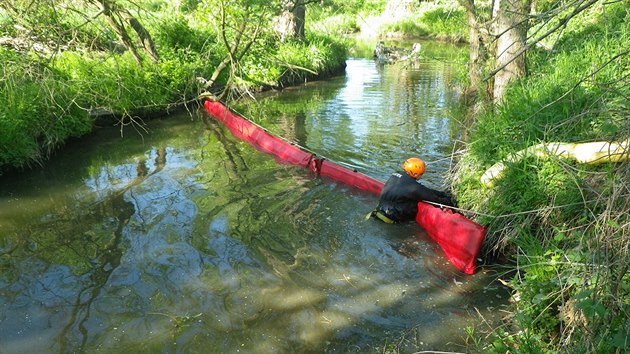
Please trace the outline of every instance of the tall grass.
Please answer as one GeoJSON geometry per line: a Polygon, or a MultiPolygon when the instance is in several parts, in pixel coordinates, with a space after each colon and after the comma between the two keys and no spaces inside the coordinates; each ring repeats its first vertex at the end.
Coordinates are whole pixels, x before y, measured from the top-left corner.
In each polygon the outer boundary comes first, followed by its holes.
{"type": "Polygon", "coordinates": [[[45,156],[69,138],[79,136],[89,131],[92,123],[87,114],[79,109],[73,102],[78,94],[74,88],[66,83],[66,78],[62,73],[33,61],[29,56],[16,53],[6,49],[0,49],[0,60],[4,62],[0,84],[0,95],[5,99],[0,107],[0,166],[8,165],[20,168],[40,163],[45,156]]]}
{"type": "Polygon", "coordinates": [[[507,327],[496,331],[495,342],[483,351],[537,353],[541,352],[602,353],[626,352],[630,346],[628,315],[630,308],[629,246],[630,204],[630,162],[592,166],[579,164],[559,158],[539,159],[533,156],[508,165],[508,171],[491,190],[480,187],[479,178],[487,167],[515,152],[541,142],[623,141],[630,137],[627,99],[630,95],[627,49],[630,43],[628,10],[618,3],[607,5],[576,20],[558,39],[553,52],[534,52],[529,57],[530,76],[512,86],[498,109],[482,114],[471,132],[467,155],[460,162],[453,180],[461,206],[480,211],[479,221],[490,226],[483,252],[487,258],[504,257],[516,271],[505,273],[514,293],[512,313],[507,327]]]}
{"type": "MultiPolygon", "coordinates": [[[[7,102],[0,106],[0,173],[5,170],[28,167],[43,161],[69,138],[81,136],[92,130],[94,115],[113,115],[122,128],[130,124],[142,124],[141,116],[168,111],[169,107],[195,100],[204,89],[202,78],[209,78],[216,67],[227,55],[226,49],[208,22],[207,17],[175,13],[171,15],[156,16],[145,23],[155,41],[161,59],[154,63],[147,59],[140,66],[129,52],[103,49],[108,35],[99,35],[99,47],[91,48],[87,43],[46,56],[0,48],[0,61],[3,65],[0,92],[7,102]]],[[[270,32],[266,32],[232,70],[237,90],[255,90],[265,86],[281,86],[316,77],[330,75],[344,66],[347,53],[347,44],[328,35],[309,34],[306,40],[282,43],[270,32]]],[[[216,81],[217,86],[225,85],[229,73],[228,69],[216,81]]]]}

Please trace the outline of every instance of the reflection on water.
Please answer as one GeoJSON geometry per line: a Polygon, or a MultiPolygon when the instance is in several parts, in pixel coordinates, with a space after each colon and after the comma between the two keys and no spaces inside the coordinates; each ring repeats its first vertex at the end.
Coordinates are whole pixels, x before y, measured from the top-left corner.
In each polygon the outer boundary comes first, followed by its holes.
{"type": "MultiPolygon", "coordinates": [[[[406,332],[408,339],[399,345],[401,350],[463,350],[465,327],[479,323],[476,308],[491,322],[505,295],[483,271],[471,277],[459,273],[444,259],[439,249],[416,224],[388,225],[363,218],[376,205],[377,197],[316,177],[297,167],[284,165],[238,141],[214,121],[203,122],[201,113],[194,118],[184,115],[151,122],[144,137],[129,133],[121,140],[118,131],[106,129],[67,148],[42,169],[15,178],[5,176],[0,183],[0,353],[95,352],[241,352],[252,353],[307,352],[376,352],[406,332]]],[[[448,106],[456,104],[457,94],[448,89],[447,81],[452,69],[443,63],[378,67],[370,60],[350,59],[346,76],[274,95],[249,106],[236,107],[273,131],[331,159],[353,166],[382,180],[409,154],[421,153],[429,160],[441,160],[459,129],[449,120],[448,106]]],[[[433,163],[427,181],[437,187],[449,161],[433,163]]]]}
{"type": "Polygon", "coordinates": [[[409,156],[422,156],[428,163],[428,170],[424,181],[435,188],[440,188],[443,177],[452,162],[446,157],[452,153],[453,141],[461,136],[463,129],[452,117],[452,110],[459,105],[459,93],[451,87],[455,69],[453,65],[441,62],[400,63],[396,65],[378,66],[372,60],[355,59],[349,60],[345,76],[323,82],[313,83],[301,90],[287,90],[251,104],[243,104],[235,108],[243,114],[256,120],[275,133],[294,141],[325,157],[333,158],[363,172],[384,180],[409,156]],[[309,97],[304,97],[304,91],[309,91],[309,97]]]}

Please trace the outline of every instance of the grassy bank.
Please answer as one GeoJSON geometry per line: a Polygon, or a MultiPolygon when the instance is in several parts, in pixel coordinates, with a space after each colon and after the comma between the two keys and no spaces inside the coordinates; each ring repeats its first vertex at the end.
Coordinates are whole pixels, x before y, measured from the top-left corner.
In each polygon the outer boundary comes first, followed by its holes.
{"type": "Polygon", "coordinates": [[[556,37],[553,51],[530,51],[528,62],[531,75],[512,86],[501,105],[481,114],[470,132],[467,153],[459,163],[453,182],[461,206],[481,213],[477,221],[490,227],[483,251],[486,259],[501,258],[508,261],[504,277],[513,291],[513,305],[505,327],[494,329],[494,344],[479,351],[535,353],[557,352],[578,353],[626,353],[630,347],[630,281],[629,266],[630,164],[625,162],[588,165],[557,157],[541,158],[533,155],[509,162],[504,176],[496,180],[493,188],[484,188],[479,179],[488,167],[521,150],[540,143],[561,142],[624,141],[630,137],[628,102],[630,91],[628,84],[629,13],[622,3],[601,6],[573,21],[561,35],[556,37]]]}
{"type": "MultiPolygon", "coordinates": [[[[86,24],[83,17],[75,12],[67,12],[60,21],[52,24],[46,21],[46,10],[59,19],[58,9],[43,9],[28,20],[32,23],[43,22],[48,29],[27,38],[23,30],[7,14],[0,11],[0,28],[17,41],[27,41],[27,46],[0,46],[0,62],[3,68],[0,94],[7,99],[0,107],[0,172],[28,168],[41,163],[69,139],[82,136],[93,130],[96,116],[116,117],[111,123],[118,124],[123,132],[127,127],[141,129],[142,119],[154,114],[162,114],[177,106],[192,102],[205,89],[203,79],[209,78],[217,66],[227,55],[227,49],[206,13],[208,9],[200,6],[193,9],[172,8],[166,3],[156,2],[151,11],[137,14],[153,37],[161,60],[154,62],[146,57],[140,65],[129,51],[121,50],[115,36],[103,21],[98,19],[86,24]],[[72,28],[74,37],[68,39],[53,34],[68,32],[67,28],[72,28]]],[[[342,69],[345,64],[347,44],[329,35],[307,34],[305,41],[279,42],[272,30],[263,32],[242,59],[233,67],[231,84],[235,93],[251,92],[266,87],[275,87],[292,84],[317,77],[324,77],[342,69]]],[[[217,78],[216,86],[220,87],[226,84],[228,75],[227,70],[217,78]]]]}
{"type": "Polygon", "coordinates": [[[323,9],[315,9],[312,15],[313,20],[311,27],[315,30],[338,35],[345,35],[350,34],[375,39],[430,39],[454,42],[467,42],[468,36],[465,14],[463,9],[456,1],[436,2],[419,2],[410,9],[386,8],[386,3],[382,1],[366,1],[360,6],[352,6],[351,3],[323,9]]]}
{"type": "MultiPolygon", "coordinates": [[[[0,47],[0,61],[3,67],[0,93],[7,100],[0,108],[0,172],[27,168],[40,164],[69,139],[82,136],[93,130],[96,117],[115,117],[122,131],[131,126],[141,130],[142,118],[163,113],[193,100],[204,90],[204,81],[228,54],[212,15],[213,10],[202,2],[194,1],[185,6],[162,1],[155,1],[134,13],[142,22],[154,40],[160,60],[153,63],[145,54],[141,65],[129,51],[125,51],[117,37],[96,9],[61,10],[52,4],[41,4],[36,11],[22,13],[19,19],[0,7],[0,29],[13,41],[0,47]],[[93,18],[86,22],[85,15],[93,18]]],[[[350,32],[360,32],[370,36],[375,29],[380,37],[422,37],[462,39],[466,29],[462,10],[453,5],[436,5],[421,3],[413,13],[394,17],[381,15],[385,1],[334,2],[324,7],[309,6],[306,41],[281,43],[271,29],[271,18],[261,18],[270,21],[255,43],[231,72],[234,78],[230,83],[236,91],[246,94],[265,88],[289,85],[309,79],[327,76],[343,68],[349,44],[339,38],[350,32]]],[[[216,86],[226,85],[228,69],[217,78],[216,86]]]]}

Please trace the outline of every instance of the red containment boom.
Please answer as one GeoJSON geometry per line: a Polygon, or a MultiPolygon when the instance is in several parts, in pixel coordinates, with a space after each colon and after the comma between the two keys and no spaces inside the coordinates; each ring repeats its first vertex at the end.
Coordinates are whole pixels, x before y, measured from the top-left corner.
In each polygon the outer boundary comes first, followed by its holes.
{"type": "Polygon", "coordinates": [[[383,182],[361,173],[338,165],[305,151],[294,145],[269,133],[265,129],[234,113],[221,103],[209,100],[205,100],[204,105],[207,112],[218,120],[224,123],[234,136],[249,143],[261,151],[275,156],[279,162],[297,165],[308,168],[319,175],[327,177],[362,190],[376,194],[380,194],[384,184],[383,182]]]}
{"type": "Polygon", "coordinates": [[[224,123],[234,136],[249,143],[261,151],[273,155],[280,161],[305,167],[309,166],[311,160],[313,155],[281,139],[270,134],[264,129],[241,117],[235,114],[222,104],[211,100],[205,100],[204,105],[207,112],[216,119],[224,123]]]}
{"type": "MultiPolygon", "coordinates": [[[[205,100],[204,107],[211,116],[225,124],[234,136],[249,143],[259,150],[274,156],[279,162],[293,164],[307,168],[319,175],[327,177],[358,189],[379,195],[385,183],[369,176],[321,158],[269,133],[263,128],[232,112],[222,103],[210,100],[205,100]]],[[[427,233],[444,251],[450,262],[466,274],[473,274],[476,266],[476,258],[486,233],[486,229],[461,215],[450,210],[437,208],[421,201],[418,206],[417,222],[427,233]]]]}
{"type": "Polygon", "coordinates": [[[449,209],[441,209],[420,201],[418,204],[418,212],[415,220],[442,249],[450,262],[466,274],[474,274],[476,266],[476,258],[480,249],[486,233],[486,228],[449,209]]]}

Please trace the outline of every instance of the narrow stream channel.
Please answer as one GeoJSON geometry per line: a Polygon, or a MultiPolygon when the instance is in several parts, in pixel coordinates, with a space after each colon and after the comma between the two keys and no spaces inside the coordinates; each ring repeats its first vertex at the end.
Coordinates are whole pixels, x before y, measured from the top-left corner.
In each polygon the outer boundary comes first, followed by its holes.
{"type": "MultiPolygon", "coordinates": [[[[440,250],[415,223],[387,225],[364,217],[377,204],[377,197],[309,174],[305,169],[281,164],[231,136],[225,128],[200,111],[152,120],[140,134],[132,129],[105,128],[68,146],[43,167],[19,176],[0,177],[0,353],[157,353],[309,353],[381,352],[392,345],[402,352],[424,350],[465,351],[466,327],[480,328],[500,321],[500,306],[507,301],[507,293],[493,281],[494,275],[484,268],[471,277],[460,273],[447,262],[440,250]]],[[[344,76],[264,95],[258,101],[241,103],[231,107],[272,131],[327,158],[383,180],[408,156],[421,156],[430,162],[424,183],[438,189],[451,163],[449,156],[463,128],[451,115],[459,104],[459,95],[450,85],[457,64],[423,57],[419,62],[380,66],[367,57],[350,59],[344,76]]]]}

